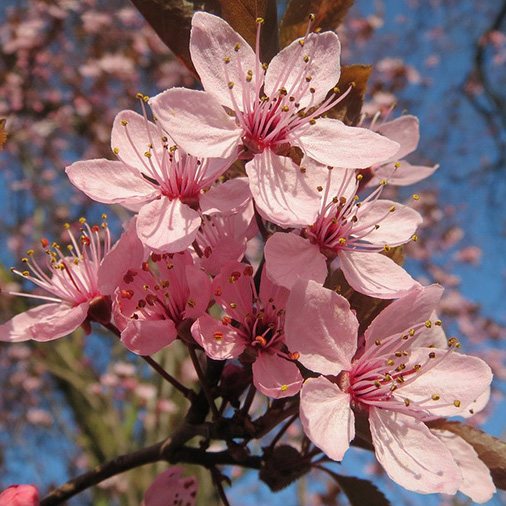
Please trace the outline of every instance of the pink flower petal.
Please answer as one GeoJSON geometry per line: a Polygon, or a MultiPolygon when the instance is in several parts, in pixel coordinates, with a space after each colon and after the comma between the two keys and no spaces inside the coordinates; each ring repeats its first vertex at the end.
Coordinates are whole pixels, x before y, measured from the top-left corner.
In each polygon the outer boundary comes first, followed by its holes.
{"type": "Polygon", "coordinates": [[[299,361],[310,370],[330,375],[338,375],[341,370],[348,370],[351,366],[351,360],[356,350],[357,345],[358,321],[350,309],[349,303],[345,298],[313,281],[307,281],[299,280],[294,286],[290,294],[286,309],[285,332],[285,341],[291,353],[298,352],[300,356],[299,361]]]}
{"type": "Polygon", "coordinates": [[[4,490],[0,495],[0,506],[39,506],[39,493],[36,487],[32,485],[13,485],[4,490]]]}
{"type": "Polygon", "coordinates": [[[392,161],[398,160],[415,151],[418,145],[420,136],[419,133],[419,120],[415,116],[409,115],[405,115],[384,123],[374,130],[378,133],[400,144],[400,147],[397,153],[395,153],[395,157],[392,161]]]}
{"type": "Polygon", "coordinates": [[[198,344],[204,348],[206,355],[215,360],[224,360],[238,357],[245,350],[245,344],[238,334],[236,329],[232,326],[214,318],[207,314],[204,314],[193,324],[191,329],[192,335],[198,344]]]}
{"type": "Polygon", "coordinates": [[[135,203],[144,202],[153,199],[158,192],[134,170],[121,162],[102,159],[85,161],[79,161],[66,168],[66,172],[72,184],[92,199],[96,201],[109,204],[118,203],[135,203]]]}
{"type": "Polygon", "coordinates": [[[200,199],[200,208],[203,214],[223,213],[221,214],[236,213],[247,205],[251,198],[251,193],[249,189],[248,178],[240,177],[229,180],[222,184],[216,185],[210,188],[200,199]]]}
{"type": "Polygon", "coordinates": [[[155,115],[162,125],[182,148],[189,153],[197,157],[226,158],[235,153],[235,149],[240,143],[241,130],[232,118],[228,116],[218,101],[211,95],[205,92],[180,88],[173,88],[162,93],[149,100],[155,115]]]}
{"type": "Polygon", "coordinates": [[[200,260],[201,265],[210,275],[214,276],[218,275],[224,265],[231,261],[239,261],[243,258],[246,251],[247,244],[245,239],[237,239],[229,237],[222,238],[217,245],[212,247],[210,252],[204,255],[200,260]]]}
{"type": "Polygon", "coordinates": [[[376,317],[365,332],[366,348],[374,345],[374,341],[378,338],[381,342],[386,338],[395,334],[400,334],[411,328],[418,323],[424,322],[430,319],[433,312],[437,307],[443,293],[443,289],[440,285],[435,284],[425,287],[420,287],[405,295],[396,301],[393,302],[376,317]]]}
{"type": "Polygon", "coordinates": [[[335,32],[325,32],[318,34],[312,33],[305,39],[303,47],[300,43],[301,39],[297,39],[275,56],[270,63],[265,78],[265,95],[270,96],[274,95],[283,87],[287,90],[288,97],[295,93],[299,96],[301,88],[307,88],[307,92],[303,94],[299,102],[301,108],[306,108],[309,104],[316,105],[323,101],[329,91],[338,83],[340,75],[340,42],[335,32]],[[313,94],[309,92],[309,86],[315,90],[313,94]],[[311,78],[310,84],[306,80],[306,76],[311,78]],[[311,58],[307,61],[303,59],[307,56],[311,58]]]}
{"type": "Polygon", "coordinates": [[[378,228],[369,232],[366,238],[366,240],[374,244],[396,246],[403,244],[410,240],[417,228],[423,220],[420,214],[416,211],[407,206],[402,205],[390,200],[381,199],[374,202],[365,202],[359,209],[357,215],[358,220],[355,226],[360,226],[366,223],[379,224],[378,228]]]}
{"type": "Polygon", "coordinates": [[[170,468],[158,475],[147,490],[141,506],[167,506],[171,505],[192,506],[196,504],[198,482],[194,476],[186,478],[182,476],[184,469],[178,465],[170,468]]]}
{"type": "Polygon", "coordinates": [[[123,233],[118,241],[104,258],[98,270],[98,284],[101,295],[111,295],[119,285],[122,277],[129,268],[138,268],[146,257],[147,253],[137,235],[136,228],[136,217],[130,221],[127,230],[123,233]]]}
{"type": "Polygon", "coordinates": [[[401,297],[420,285],[404,269],[389,258],[378,253],[359,252],[341,251],[339,255],[340,266],[346,279],[352,288],[357,291],[366,295],[383,299],[388,299],[401,297]]]}
{"type": "Polygon", "coordinates": [[[422,180],[432,175],[439,167],[439,165],[429,166],[423,166],[413,165],[404,160],[399,161],[400,166],[396,166],[394,162],[392,162],[372,168],[372,171],[374,175],[367,185],[369,187],[378,185],[383,180],[388,181],[388,184],[398,186],[406,186],[417,183],[422,180]]]}
{"type": "Polygon", "coordinates": [[[118,150],[117,154],[121,161],[131,167],[142,171],[146,162],[144,153],[157,147],[161,147],[160,132],[156,125],[151,122],[145,120],[143,116],[131,110],[124,110],[117,114],[113,123],[111,138],[111,149],[118,150]]]}
{"type": "Polygon", "coordinates": [[[310,125],[304,133],[300,136],[299,143],[308,156],[325,165],[343,168],[365,168],[388,159],[398,151],[399,147],[397,143],[375,133],[368,129],[356,127],[349,127],[339,120],[324,118],[319,118],[314,125],[310,125]]]}
{"type": "Polygon", "coordinates": [[[468,443],[458,436],[448,431],[431,429],[431,432],[439,438],[445,445],[451,453],[463,476],[463,480],[459,487],[459,491],[470,497],[472,501],[482,504],[490,500],[496,491],[496,488],[492,480],[488,467],[481,461],[473,447],[468,443]]]}
{"type": "Polygon", "coordinates": [[[451,454],[444,444],[435,436],[431,433],[425,424],[419,420],[401,413],[371,407],[369,415],[371,433],[376,457],[391,479],[406,489],[421,493],[437,493],[456,494],[462,480],[462,476],[451,454]]]}
{"type": "Polygon", "coordinates": [[[189,296],[187,306],[184,312],[184,318],[196,318],[202,315],[208,307],[211,296],[211,282],[208,275],[195,265],[187,265],[185,269],[186,279],[189,289],[189,296]]]}
{"type": "Polygon", "coordinates": [[[53,340],[67,335],[74,331],[83,323],[86,318],[88,310],[88,302],[72,307],[63,303],[55,303],[45,304],[28,310],[22,313],[17,315],[4,324],[0,325],[0,341],[17,342],[25,341],[31,339],[42,342],[53,340]]]}
{"type": "Polygon", "coordinates": [[[350,406],[350,395],[342,392],[337,385],[322,377],[308,379],[303,386],[300,401],[300,419],[305,433],[313,443],[334,460],[341,461],[349,446],[349,442],[355,437],[355,418],[350,406]]]}
{"type": "Polygon", "coordinates": [[[263,70],[253,50],[243,38],[228,25],[223,19],[205,12],[196,12],[192,19],[192,27],[190,41],[190,51],[193,63],[198,73],[204,89],[215,97],[222,104],[234,110],[234,102],[241,108],[245,96],[249,104],[256,95],[256,84],[257,78],[263,81],[263,70]],[[249,70],[253,71],[251,81],[246,81],[246,75],[249,70]],[[229,89],[229,82],[234,83],[233,88],[229,89]],[[225,58],[230,59],[229,63],[225,63],[225,58]],[[238,44],[240,49],[235,50],[238,44]]]}
{"type": "Polygon", "coordinates": [[[294,363],[282,358],[275,354],[271,354],[267,352],[260,352],[256,360],[252,365],[253,377],[253,382],[256,388],[265,395],[272,398],[280,398],[292,396],[298,393],[302,386],[303,379],[297,367],[294,363]]]}
{"type": "Polygon", "coordinates": [[[477,357],[467,355],[456,352],[452,352],[446,356],[448,351],[435,348],[416,348],[411,351],[405,366],[408,370],[416,364],[421,364],[421,368],[414,382],[404,385],[400,390],[402,397],[406,397],[413,402],[425,401],[422,405],[430,413],[437,416],[456,416],[466,412],[468,406],[487,390],[492,380],[492,373],[489,366],[482,360],[477,357]],[[432,400],[432,395],[438,395],[438,400],[432,400]],[[429,359],[429,354],[434,354],[435,358],[429,359]],[[444,360],[439,361],[439,357],[445,356],[444,360]],[[432,360],[435,365],[431,364],[432,360]]]}
{"type": "Polygon", "coordinates": [[[327,275],[327,265],[325,256],[321,253],[319,247],[308,240],[293,233],[281,233],[279,232],[274,234],[267,240],[264,251],[266,262],[267,275],[275,284],[291,289],[298,279],[309,280],[313,280],[323,285],[327,275]]]}
{"type": "Polygon", "coordinates": [[[320,197],[317,188],[317,184],[313,184],[313,180],[305,174],[301,173],[299,167],[288,157],[277,156],[267,148],[261,155],[255,156],[253,160],[246,164],[246,171],[249,178],[250,188],[258,210],[263,217],[281,226],[292,227],[303,226],[313,223],[316,219],[319,208],[320,197]]]}
{"type": "Polygon", "coordinates": [[[156,251],[171,253],[182,251],[188,247],[194,240],[201,222],[200,215],[188,206],[180,202],[178,199],[172,200],[163,197],[147,204],[139,211],[137,223],[137,231],[139,239],[147,246],[156,251]]]}
{"type": "Polygon", "coordinates": [[[161,320],[139,320],[131,319],[121,334],[121,339],[125,346],[131,351],[139,355],[150,355],[159,351],[173,342],[177,336],[177,331],[174,323],[171,319],[161,320]]]}

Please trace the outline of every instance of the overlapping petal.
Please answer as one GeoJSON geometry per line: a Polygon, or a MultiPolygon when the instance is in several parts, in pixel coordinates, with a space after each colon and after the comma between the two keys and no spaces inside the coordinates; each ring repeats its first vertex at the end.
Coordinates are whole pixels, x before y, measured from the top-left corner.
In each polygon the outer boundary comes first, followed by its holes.
{"type": "Polygon", "coordinates": [[[355,418],[350,405],[350,395],[342,392],[338,386],[324,377],[308,379],[303,386],[300,403],[300,418],[304,431],[314,444],[324,451],[331,458],[340,462],[349,447],[349,443],[355,437],[355,418]]]}
{"type": "Polygon", "coordinates": [[[171,319],[159,320],[141,320],[131,319],[121,334],[121,340],[130,351],[139,355],[150,355],[156,353],[166,346],[172,343],[177,337],[177,331],[174,323],[171,319]]]}
{"type": "Polygon", "coordinates": [[[275,283],[286,288],[291,289],[298,279],[313,280],[323,285],[328,272],[326,258],[320,251],[318,245],[313,244],[307,239],[292,233],[278,233],[272,235],[265,244],[264,253],[266,261],[266,271],[269,278],[275,283]]]}
{"type": "Polygon", "coordinates": [[[390,477],[406,489],[421,493],[437,493],[456,494],[462,480],[462,475],[450,452],[440,439],[431,433],[425,424],[419,420],[401,413],[381,409],[371,408],[369,415],[371,433],[376,457],[390,477]]]}
{"type": "Polygon", "coordinates": [[[338,375],[341,370],[349,370],[351,366],[351,360],[357,348],[358,321],[350,309],[349,303],[345,298],[313,281],[307,281],[299,280],[294,286],[290,294],[286,309],[285,338],[289,351],[300,353],[299,361],[306,367],[313,371],[331,375],[338,375]]]}
{"type": "Polygon", "coordinates": [[[365,253],[346,251],[342,251],[339,255],[340,266],[346,279],[352,288],[361,293],[374,297],[385,299],[397,298],[407,294],[412,290],[420,286],[405,270],[389,258],[378,253],[365,253]]]}
{"type": "Polygon", "coordinates": [[[310,125],[300,136],[299,143],[308,156],[325,165],[344,168],[366,168],[376,163],[382,162],[395,155],[399,148],[399,144],[373,132],[368,129],[356,127],[349,127],[339,120],[324,118],[319,118],[314,125],[310,125]]]}

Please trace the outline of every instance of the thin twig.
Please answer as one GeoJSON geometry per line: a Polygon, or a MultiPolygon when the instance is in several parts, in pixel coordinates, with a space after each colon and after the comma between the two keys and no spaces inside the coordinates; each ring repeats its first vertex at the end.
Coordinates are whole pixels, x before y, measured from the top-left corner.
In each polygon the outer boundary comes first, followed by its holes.
{"type": "Polygon", "coordinates": [[[190,345],[188,345],[189,354],[201,384],[201,387],[205,395],[213,416],[214,420],[221,418],[220,414],[217,408],[212,395],[209,390],[209,386],[206,380],[206,378],[202,369],[194,347],[190,345]]]}
{"type": "Polygon", "coordinates": [[[215,467],[211,467],[210,469],[213,482],[216,488],[222,502],[224,506],[231,506],[226,496],[222,483],[222,473],[215,467]]]}
{"type": "MultiPolygon", "coordinates": [[[[162,366],[151,357],[147,355],[139,355],[147,364],[162,377],[168,382],[176,389],[182,393],[184,397],[191,401],[195,398],[196,395],[194,391],[188,388],[183,385],[166,371],[162,366]]],[[[121,333],[119,329],[112,323],[102,325],[109,330],[118,337],[121,338],[121,333]]]]}

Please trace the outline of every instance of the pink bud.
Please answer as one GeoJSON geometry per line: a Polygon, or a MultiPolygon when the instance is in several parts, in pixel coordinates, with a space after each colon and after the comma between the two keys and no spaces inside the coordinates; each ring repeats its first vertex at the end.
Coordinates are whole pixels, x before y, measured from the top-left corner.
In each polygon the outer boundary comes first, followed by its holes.
{"type": "Polygon", "coordinates": [[[0,494],[0,506],[39,506],[39,493],[36,487],[32,485],[13,485],[0,494]]]}

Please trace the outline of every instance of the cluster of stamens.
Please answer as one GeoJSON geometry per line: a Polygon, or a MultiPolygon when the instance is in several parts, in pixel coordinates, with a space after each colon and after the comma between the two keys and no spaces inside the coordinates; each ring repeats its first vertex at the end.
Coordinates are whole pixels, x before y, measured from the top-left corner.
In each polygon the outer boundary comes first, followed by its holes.
{"type": "Polygon", "coordinates": [[[183,254],[160,254],[152,253],[149,261],[144,262],[141,269],[131,269],[126,272],[119,287],[119,301],[121,312],[132,319],[152,320],[169,319],[177,324],[182,321],[186,307],[194,307],[196,302],[189,298],[189,290],[184,280],[185,274],[184,267],[187,262],[182,258],[183,254]]]}
{"type": "Polygon", "coordinates": [[[313,35],[310,30],[314,17],[310,17],[310,21],[305,36],[299,40],[299,49],[293,53],[292,60],[286,62],[284,71],[279,74],[273,89],[277,90],[272,97],[264,94],[263,79],[267,65],[260,63],[259,54],[260,28],[264,20],[258,19],[256,46],[256,69],[245,69],[240,56],[241,47],[239,43],[234,46],[234,58],[241,73],[242,103],[238,103],[236,97],[232,91],[236,83],[231,81],[227,67],[232,58],[228,55],[224,59],[224,73],[228,86],[233,107],[232,114],[243,131],[242,138],[242,149],[238,156],[248,159],[268,148],[280,155],[287,155],[291,143],[297,140],[318,118],[346,97],[351,87],[343,95],[338,88],[334,87],[330,95],[320,104],[314,102],[315,89],[312,84],[312,66],[314,55],[317,50],[318,38],[309,52],[305,49],[307,40],[313,35]],[[284,86],[293,68],[301,58],[306,65],[293,80],[293,84],[288,88],[284,86]],[[309,103],[301,106],[301,98],[311,95],[309,103]],[[254,85],[253,94],[248,92],[254,85]]]}
{"type": "Polygon", "coordinates": [[[53,295],[51,296],[28,294],[17,292],[9,292],[10,294],[28,297],[51,302],[67,302],[73,305],[81,303],[92,299],[99,294],[98,283],[98,269],[104,257],[109,251],[111,247],[111,239],[106,220],[107,216],[103,214],[101,226],[95,225],[90,227],[84,218],[80,219],[80,234],[77,239],[68,223],[64,225],[70,239],[70,244],[66,245],[67,254],[62,253],[62,247],[56,242],[50,243],[45,237],[40,240],[46,256],[43,262],[36,259],[34,250],[30,249],[22,260],[26,266],[26,270],[21,271],[13,267],[11,271],[16,274],[22,276],[53,295]]]}
{"type": "MultiPolygon", "coordinates": [[[[169,138],[163,131],[159,123],[155,120],[155,124],[151,123],[148,118],[145,104],[150,98],[139,93],[137,96],[140,101],[148,139],[149,143],[144,146],[139,146],[129,129],[128,120],[122,120],[121,124],[124,128],[125,135],[138,159],[138,163],[135,168],[140,171],[141,176],[161,194],[172,200],[179,198],[182,202],[192,206],[198,201],[201,190],[209,186],[223,171],[219,166],[210,173],[207,160],[194,157],[181,151],[169,138]],[[157,128],[157,135],[153,132],[157,128]]],[[[113,148],[114,153],[125,165],[130,165],[127,160],[123,159],[121,151],[117,148],[113,148]]]]}
{"type": "MultiPolygon", "coordinates": [[[[396,411],[427,420],[435,417],[429,413],[431,409],[444,407],[448,405],[441,401],[441,395],[437,392],[429,393],[426,398],[414,401],[402,393],[402,389],[415,381],[423,374],[430,373],[430,370],[442,363],[455,349],[461,347],[455,338],[448,339],[448,349],[444,350],[429,346],[433,350],[427,353],[427,358],[422,363],[410,364],[410,349],[418,331],[425,326],[429,329],[432,325],[441,326],[440,319],[433,322],[429,320],[415,326],[404,334],[391,336],[381,341],[377,339],[352,366],[352,369],[340,378],[340,382],[352,396],[352,400],[356,406],[367,407],[372,406],[396,411]]],[[[461,404],[459,400],[455,399],[452,404],[458,408],[461,404]]]]}

